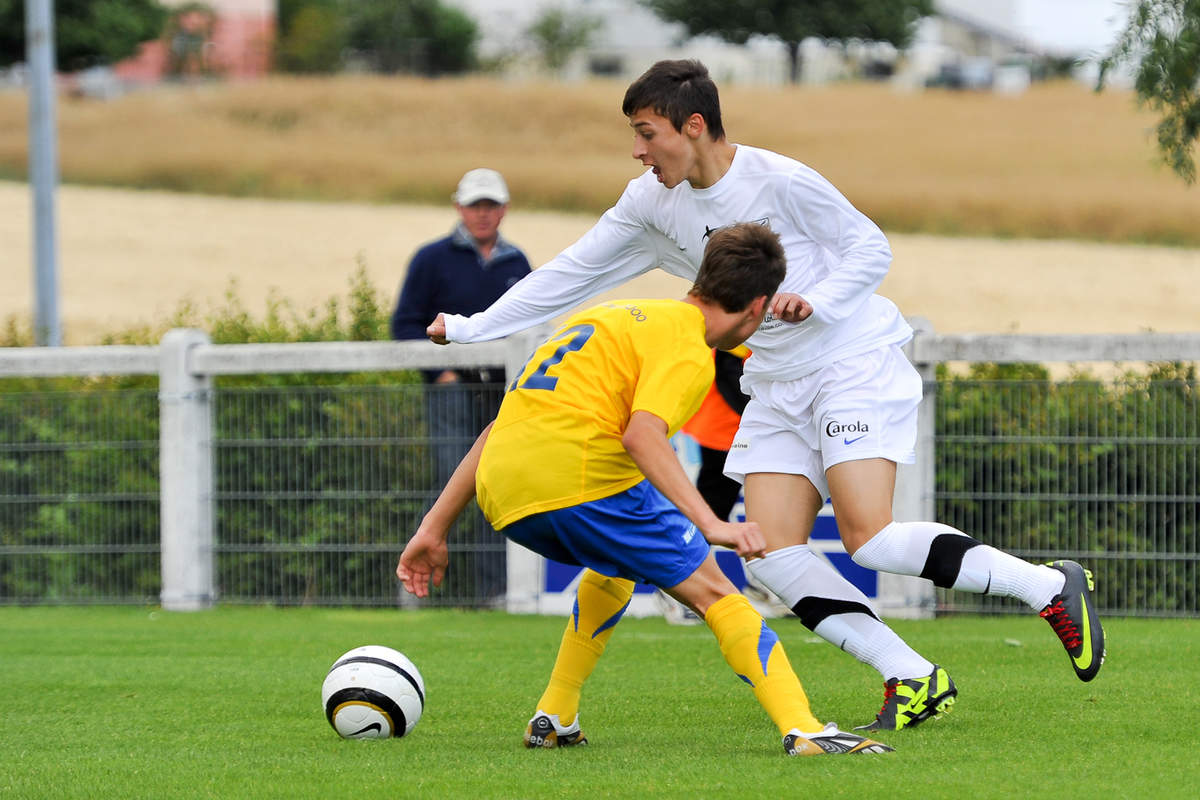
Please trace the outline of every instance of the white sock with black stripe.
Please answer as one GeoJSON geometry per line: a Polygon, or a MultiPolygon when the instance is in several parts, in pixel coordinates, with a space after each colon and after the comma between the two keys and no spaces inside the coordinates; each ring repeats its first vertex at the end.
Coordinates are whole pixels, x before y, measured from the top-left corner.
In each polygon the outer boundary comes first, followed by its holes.
{"type": "Polygon", "coordinates": [[[808,545],[796,545],[767,553],[767,557],[747,562],[746,566],[754,577],[774,593],[800,617],[803,624],[819,636],[876,669],[885,678],[908,678],[929,675],[934,665],[914,650],[877,616],[869,599],[825,560],[812,552],[808,545]]]}
{"type": "Polygon", "coordinates": [[[1015,597],[1040,612],[1062,588],[1066,579],[1061,572],[1042,565],[1032,564],[995,548],[981,543],[952,527],[934,522],[891,522],[852,555],[853,560],[862,566],[880,571],[926,578],[938,586],[980,594],[1015,597]]]}

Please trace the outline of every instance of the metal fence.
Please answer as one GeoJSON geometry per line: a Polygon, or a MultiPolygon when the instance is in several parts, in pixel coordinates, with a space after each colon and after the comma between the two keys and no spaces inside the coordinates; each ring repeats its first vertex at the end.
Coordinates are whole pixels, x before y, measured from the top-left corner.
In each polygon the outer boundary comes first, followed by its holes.
{"type": "Polygon", "coordinates": [[[160,587],[157,394],[154,390],[86,392],[24,392],[0,394],[0,602],[11,604],[38,603],[157,603],[160,587]],[[151,420],[150,427],[137,424],[137,420],[151,420]]]}
{"type": "MultiPolygon", "coordinates": [[[[0,603],[156,603],[167,594],[163,582],[211,557],[211,582],[219,602],[391,605],[401,602],[393,571],[399,550],[437,491],[424,419],[424,386],[414,381],[383,385],[213,386],[212,375],[380,370],[502,360],[519,364],[529,343],[497,349],[413,347],[404,344],[212,346],[191,342],[185,375],[173,375],[161,362],[170,346],[159,348],[78,348],[0,352],[0,376],[109,374],[162,376],[156,388],[0,392],[0,603]],[[179,552],[160,542],[160,531],[203,523],[205,497],[212,503],[212,534],[200,550],[179,552]],[[206,471],[204,459],[172,442],[191,424],[211,454],[211,485],[178,501],[178,486],[206,471]],[[203,409],[181,417],[185,405],[203,409]]],[[[1096,571],[1103,608],[1113,614],[1199,616],[1200,407],[1195,376],[1184,370],[1100,381],[1005,379],[983,376],[935,379],[933,369],[941,361],[1200,360],[1200,338],[1122,337],[1103,346],[1076,336],[1033,342],[1037,337],[941,337],[923,333],[912,354],[926,376],[929,399],[922,412],[920,496],[928,514],[1028,560],[1075,557],[1096,571]]],[[[436,603],[477,607],[494,601],[506,546],[475,514],[452,538],[454,567],[436,603]]],[[[940,610],[1011,611],[1012,603],[939,590],[940,610]]]]}
{"type": "MultiPolygon", "coordinates": [[[[296,386],[216,389],[213,394],[214,418],[215,589],[222,603],[395,605],[400,599],[393,573],[398,554],[439,490],[431,465],[431,441],[421,413],[426,387],[415,382],[388,386],[296,386]]],[[[158,391],[23,392],[0,395],[0,603],[158,603],[161,587],[158,391]]],[[[441,604],[480,606],[504,594],[504,539],[489,530],[478,511],[465,515],[449,542],[454,556],[441,604]]],[[[436,442],[465,452],[472,440],[436,442]]],[[[499,396],[504,386],[492,383],[477,390],[499,396]]]]}
{"type": "MultiPolygon", "coordinates": [[[[442,402],[448,386],[398,385],[218,389],[214,396],[217,427],[215,442],[216,588],[221,602],[248,602],[392,605],[405,599],[394,576],[398,554],[441,488],[431,450],[448,447],[459,457],[474,443],[472,438],[447,439],[431,437],[423,411],[427,392],[430,405],[442,402]]],[[[477,509],[471,509],[450,534],[451,564],[438,604],[485,606],[505,592],[505,539],[489,529],[477,509]]],[[[473,386],[471,390],[499,397],[503,384],[473,386]]]]}
{"type": "MultiPolygon", "coordinates": [[[[937,519],[1024,559],[1035,561],[1068,558],[1080,561],[1095,572],[1099,602],[1108,613],[1163,616],[1200,614],[1198,569],[1200,551],[1200,389],[1192,372],[1178,375],[1107,380],[1035,381],[956,380],[939,383],[937,409],[935,502],[937,519]]],[[[938,600],[941,610],[1026,611],[1015,601],[939,589],[938,600]]]]}

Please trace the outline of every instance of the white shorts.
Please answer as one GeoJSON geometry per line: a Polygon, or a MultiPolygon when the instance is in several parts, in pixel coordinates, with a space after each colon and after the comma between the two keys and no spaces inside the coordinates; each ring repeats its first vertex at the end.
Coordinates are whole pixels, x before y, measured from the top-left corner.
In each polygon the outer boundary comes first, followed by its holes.
{"type": "Polygon", "coordinates": [[[914,463],[917,426],[917,410],[922,397],[922,379],[897,345],[892,345],[835,363],[794,381],[759,381],[742,387],[751,395],[725,464],[724,474],[744,484],[746,474],[765,472],[805,475],[826,500],[830,495],[824,472],[835,463],[881,457],[897,463],[914,463]]]}

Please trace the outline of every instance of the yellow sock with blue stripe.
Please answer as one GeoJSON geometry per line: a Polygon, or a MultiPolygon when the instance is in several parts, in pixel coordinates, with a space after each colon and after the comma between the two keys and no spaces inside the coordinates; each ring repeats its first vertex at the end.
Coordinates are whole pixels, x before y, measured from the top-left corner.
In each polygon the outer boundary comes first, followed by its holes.
{"type": "Polygon", "coordinates": [[[570,724],[577,715],[583,684],[590,675],[604,650],[616,624],[628,606],[635,586],[632,581],[604,576],[586,569],[579,585],[575,606],[564,632],[550,681],[537,706],[538,710],[557,715],[563,724],[570,724]]]}
{"type": "Polygon", "coordinates": [[[794,728],[807,733],[820,731],[824,727],[812,714],[807,697],[789,662],[778,638],[744,596],[731,593],[709,607],[704,620],[716,636],[725,659],[738,676],[752,687],[756,698],[784,736],[794,728]]]}

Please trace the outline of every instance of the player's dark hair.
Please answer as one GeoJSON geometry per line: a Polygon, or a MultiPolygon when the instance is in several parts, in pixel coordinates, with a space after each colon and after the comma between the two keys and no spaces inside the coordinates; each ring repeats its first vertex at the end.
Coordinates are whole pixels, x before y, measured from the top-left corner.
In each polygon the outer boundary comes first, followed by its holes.
{"type": "Polygon", "coordinates": [[[786,273],[786,258],[778,237],[769,227],[760,223],[738,223],[715,231],[710,235],[698,274],[689,294],[703,300],[716,303],[727,312],[744,311],[757,297],[774,295],[786,273]]]}
{"type": "Polygon", "coordinates": [[[705,121],[711,139],[715,141],[725,136],[722,122],[718,91],[705,66],[697,60],[664,60],[656,63],[629,86],[625,94],[622,106],[623,113],[628,117],[641,110],[648,109],[668,119],[677,131],[681,131],[686,120],[694,113],[699,113],[705,121]]]}

